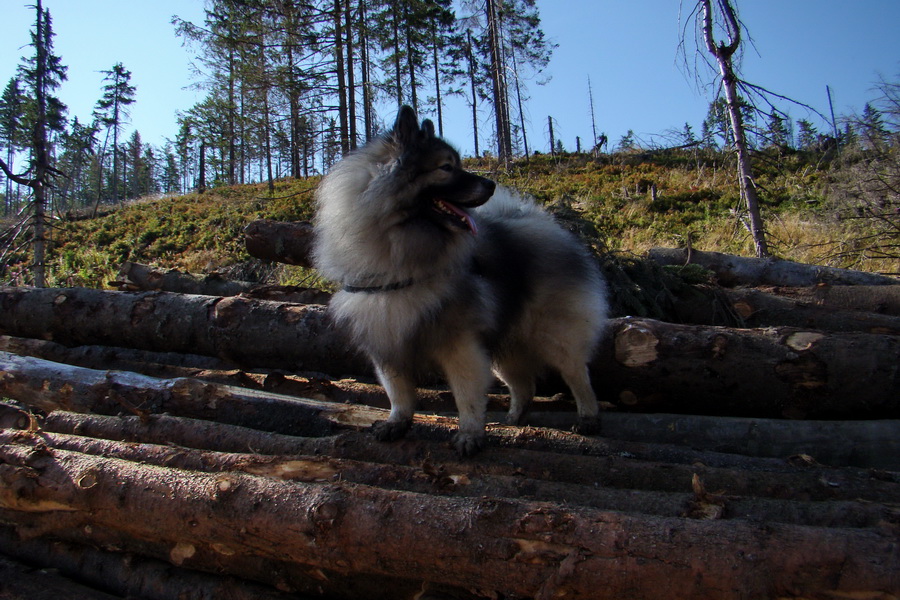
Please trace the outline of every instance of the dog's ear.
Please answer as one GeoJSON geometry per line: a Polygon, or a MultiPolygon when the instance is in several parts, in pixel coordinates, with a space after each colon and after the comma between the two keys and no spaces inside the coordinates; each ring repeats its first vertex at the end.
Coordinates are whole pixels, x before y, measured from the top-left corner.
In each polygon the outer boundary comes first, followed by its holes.
{"type": "Polygon", "coordinates": [[[420,130],[415,112],[410,106],[406,105],[401,107],[392,131],[392,136],[397,143],[401,145],[411,145],[415,143],[420,130]]]}
{"type": "Polygon", "coordinates": [[[426,139],[435,137],[435,130],[433,122],[429,119],[425,119],[422,123],[421,128],[423,134],[426,139]]]}

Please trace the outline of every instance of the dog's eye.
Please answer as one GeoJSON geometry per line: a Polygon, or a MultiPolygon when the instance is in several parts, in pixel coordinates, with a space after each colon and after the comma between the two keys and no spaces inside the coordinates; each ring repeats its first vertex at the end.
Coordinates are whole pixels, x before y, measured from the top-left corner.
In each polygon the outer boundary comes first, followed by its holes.
{"type": "Polygon", "coordinates": [[[442,170],[446,172],[452,172],[454,169],[453,165],[449,164],[444,164],[439,167],[440,170],[442,170]]]}

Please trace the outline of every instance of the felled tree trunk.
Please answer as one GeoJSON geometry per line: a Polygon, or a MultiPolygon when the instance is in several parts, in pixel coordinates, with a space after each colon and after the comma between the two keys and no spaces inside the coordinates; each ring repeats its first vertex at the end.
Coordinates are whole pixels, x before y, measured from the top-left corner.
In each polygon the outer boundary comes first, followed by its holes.
{"type": "Polygon", "coordinates": [[[267,260],[306,267],[312,267],[311,252],[314,231],[311,223],[299,222],[283,222],[268,220],[257,220],[248,224],[244,231],[246,249],[251,256],[267,260]]]}
{"type": "Polygon", "coordinates": [[[682,266],[689,263],[699,265],[714,272],[719,283],[725,286],[745,285],[750,286],[770,285],[794,287],[814,286],[822,283],[836,285],[895,285],[900,283],[898,279],[866,272],[804,264],[773,258],[749,258],[714,252],[668,248],[652,248],[648,253],[648,257],[662,265],[682,266]]]}
{"type": "Polygon", "coordinates": [[[615,320],[612,329],[612,347],[607,346],[591,364],[595,385],[601,391],[610,381],[618,392],[618,404],[649,410],[703,414],[805,418],[894,418],[900,408],[900,337],[853,333],[829,333],[792,328],[741,329],[679,325],[646,319],[615,320]]]}
{"type": "MultiPolygon", "coordinates": [[[[472,497],[415,492],[383,485],[388,482],[352,483],[335,478],[341,471],[277,470],[259,474],[227,470],[207,472],[160,467],[57,448],[41,452],[25,438],[0,445],[0,505],[6,518],[17,513],[30,529],[82,540],[103,531],[118,532],[125,547],[140,547],[142,541],[167,550],[163,558],[189,568],[194,556],[217,553],[226,559],[283,561],[340,574],[366,574],[448,584],[496,595],[542,598],[655,598],[663,588],[674,598],[709,598],[738,593],[763,597],[793,593],[812,596],[833,592],[849,594],[897,592],[900,554],[889,550],[892,534],[872,528],[833,528],[721,518],[721,501],[694,482],[694,511],[706,507],[713,520],[697,520],[506,497],[472,497]]],[[[444,485],[466,485],[451,479],[444,485]]],[[[36,436],[32,442],[49,447],[36,436]]]]}
{"type": "Polygon", "coordinates": [[[51,340],[68,346],[89,345],[106,345],[154,351],[189,353],[216,357],[247,366],[257,365],[299,371],[316,371],[336,374],[369,372],[368,363],[351,348],[345,338],[332,325],[323,306],[290,304],[239,297],[218,297],[157,292],[129,293],[80,288],[42,289],[0,287],[0,334],[51,340]]]}
{"type": "Polygon", "coordinates": [[[121,291],[161,291],[200,295],[227,296],[241,295],[262,300],[272,300],[282,302],[312,304],[327,304],[330,294],[321,290],[296,286],[263,285],[250,282],[229,280],[218,274],[207,274],[201,275],[181,272],[176,270],[163,270],[139,263],[127,262],[122,265],[116,280],[109,283],[121,291]]]}
{"type": "MultiPolygon", "coordinates": [[[[740,329],[679,325],[646,319],[611,319],[608,336],[590,365],[595,387],[603,400],[632,410],[738,416],[812,418],[893,418],[900,414],[900,340],[897,336],[851,333],[828,333],[794,328],[740,329]]],[[[0,334],[50,339],[66,345],[105,344],[157,351],[191,352],[228,359],[238,365],[324,372],[334,375],[370,373],[370,367],[332,327],[323,308],[252,300],[240,297],[224,298],[158,293],[133,294],[82,289],[48,289],[0,288],[0,334]]]]}
{"type": "MultiPolygon", "coordinates": [[[[235,424],[291,435],[324,435],[339,429],[368,427],[387,418],[387,411],[362,404],[348,404],[286,396],[190,379],[158,379],[131,373],[98,371],[53,363],[45,360],[0,353],[0,394],[46,412],[58,409],[107,415],[130,414],[146,419],[151,415],[163,413],[235,424]]],[[[827,464],[899,469],[898,421],[826,422],[753,419],[718,419],[709,417],[665,415],[635,415],[608,413],[602,416],[602,435],[607,438],[662,443],[687,444],[694,448],[757,456],[781,457],[806,453],[827,464]]],[[[491,438],[503,443],[514,434],[519,445],[529,440],[551,448],[563,448],[566,442],[516,429],[491,426],[491,438]]],[[[442,416],[418,415],[416,424],[429,430],[427,435],[437,439],[448,439],[456,422],[442,416]]],[[[573,414],[535,412],[529,418],[532,424],[569,428],[574,420],[573,414]]],[[[246,439],[246,447],[267,447],[257,439],[246,439]]],[[[582,452],[594,443],[581,440],[582,452]]],[[[203,427],[193,426],[200,436],[203,427]]],[[[324,450],[317,447],[308,452],[324,450]]]]}
{"type": "MultiPolygon", "coordinates": [[[[832,308],[815,301],[814,293],[802,295],[796,293],[790,296],[769,293],[751,288],[724,289],[735,313],[739,315],[747,327],[787,326],[816,329],[831,332],[863,332],[896,335],[900,335],[900,316],[876,312],[832,308]]],[[[900,286],[882,286],[873,289],[896,290],[900,299],[900,286]]],[[[856,286],[824,286],[830,289],[855,289],[856,286]]],[[[862,286],[871,291],[874,286],[862,286]]]]}
{"type": "Polygon", "coordinates": [[[250,289],[256,285],[248,282],[229,280],[217,274],[209,274],[200,276],[173,270],[163,270],[146,265],[129,261],[122,264],[116,280],[109,283],[122,291],[150,291],[157,290],[190,294],[195,294],[219,296],[235,296],[250,289]]]}

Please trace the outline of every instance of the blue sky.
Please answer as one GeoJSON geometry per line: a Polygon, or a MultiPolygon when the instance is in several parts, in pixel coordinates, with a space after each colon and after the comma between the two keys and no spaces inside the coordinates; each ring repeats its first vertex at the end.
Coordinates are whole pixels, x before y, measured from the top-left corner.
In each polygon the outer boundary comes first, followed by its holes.
{"type": "MultiPolygon", "coordinates": [[[[689,122],[697,133],[714,93],[711,73],[702,70],[699,85],[676,52],[680,37],[679,12],[690,10],[694,0],[539,0],[545,34],[558,45],[546,73],[551,79],[545,86],[529,83],[530,147],[543,151],[548,150],[547,117],[553,117],[556,136],[571,150],[578,135],[586,143],[592,134],[586,81],[591,77],[598,131],[606,132],[612,145],[631,128],[641,140],[649,141],[689,122]]],[[[876,96],[872,88],[880,75],[890,80],[900,79],[900,0],[736,0],[740,14],[756,45],[745,50],[743,68],[745,79],[828,113],[825,85],[831,86],[837,114],[860,111],[864,103],[876,96]]],[[[201,23],[203,0],[42,0],[54,19],[56,53],[69,68],[69,78],[58,94],[70,108],[69,115],[88,121],[102,84],[102,71],[121,61],[132,73],[137,90],[130,129],[138,129],[145,141],[159,145],[176,134],[175,111],[188,109],[201,97],[191,89],[190,52],[175,35],[170,20],[173,14],[201,23]]],[[[30,53],[28,33],[34,18],[31,0],[3,0],[3,17],[0,24],[0,86],[13,75],[22,55],[30,53]]],[[[461,100],[452,101],[445,114],[445,135],[465,153],[472,153],[470,114],[461,100]]],[[[795,118],[808,118],[824,129],[826,125],[802,108],[781,104],[795,118]]],[[[688,50],[693,50],[693,25],[687,24],[688,50]]],[[[486,131],[491,127],[486,114],[480,126],[486,131]]]]}

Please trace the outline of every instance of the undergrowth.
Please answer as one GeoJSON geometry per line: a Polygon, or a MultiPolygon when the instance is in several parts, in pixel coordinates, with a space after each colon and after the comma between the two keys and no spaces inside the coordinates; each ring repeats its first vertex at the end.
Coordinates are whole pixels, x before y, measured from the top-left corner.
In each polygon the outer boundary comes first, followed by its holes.
{"type": "MultiPolygon", "coordinates": [[[[732,161],[720,153],[700,150],[612,155],[594,159],[584,155],[531,157],[503,170],[485,160],[468,160],[467,167],[529,194],[548,207],[564,225],[582,236],[601,256],[637,257],[653,246],[683,246],[752,256],[753,244],[743,223],[732,161]]],[[[312,218],[312,195],[318,180],[278,180],[271,196],[265,184],[218,187],[203,193],[129,203],[103,216],[60,222],[53,230],[47,267],[48,285],[104,287],[114,280],[120,264],[127,260],[193,272],[222,271],[235,278],[318,287],[326,286],[314,271],[296,267],[266,265],[249,257],[244,248],[242,229],[251,221],[262,218],[298,222],[312,218]]],[[[832,217],[824,208],[831,162],[801,153],[783,155],[773,152],[761,154],[756,164],[756,181],[764,201],[763,211],[772,249],[778,257],[803,262],[886,272],[898,270],[895,264],[851,252],[856,241],[866,234],[832,217]]],[[[23,272],[30,259],[27,248],[11,254],[0,268],[3,283],[16,283],[15,274],[23,272]]]]}

